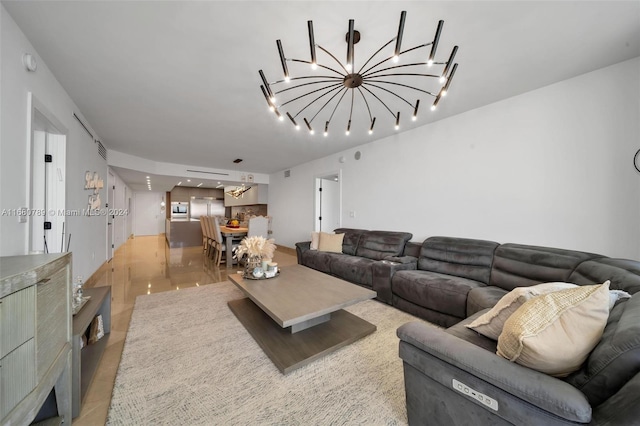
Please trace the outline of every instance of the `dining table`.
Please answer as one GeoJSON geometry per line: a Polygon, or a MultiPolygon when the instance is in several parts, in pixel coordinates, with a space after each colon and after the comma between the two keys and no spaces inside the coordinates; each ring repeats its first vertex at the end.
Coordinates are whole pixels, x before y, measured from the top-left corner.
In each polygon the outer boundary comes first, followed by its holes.
{"type": "Polygon", "coordinates": [[[240,241],[247,235],[248,231],[248,227],[233,227],[222,225],[221,224],[220,229],[222,236],[225,241],[227,257],[226,266],[231,267],[234,261],[229,261],[229,259],[233,259],[233,253],[232,249],[234,241],[240,241]]]}

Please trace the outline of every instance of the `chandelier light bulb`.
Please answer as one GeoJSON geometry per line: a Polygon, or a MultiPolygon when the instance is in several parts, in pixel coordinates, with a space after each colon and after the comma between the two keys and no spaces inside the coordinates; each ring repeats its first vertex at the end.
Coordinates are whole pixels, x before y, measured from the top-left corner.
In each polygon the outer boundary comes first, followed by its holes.
{"type": "Polygon", "coordinates": [[[441,76],[439,80],[439,84],[440,82],[441,84],[445,82],[446,80],[447,79],[443,76],[441,76]]]}
{"type": "Polygon", "coordinates": [[[281,114],[279,117],[278,115],[278,120],[281,121],[285,120],[284,119],[284,118],[281,114]]]}
{"type": "Polygon", "coordinates": [[[399,59],[399,56],[398,55],[394,55],[392,60],[393,60],[394,63],[398,63],[399,59]]]}
{"type": "Polygon", "coordinates": [[[430,111],[435,111],[436,110],[436,106],[434,105],[432,105],[430,109],[432,110],[430,111]]]}
{"type": "Polygon", "coordinates": [[[326,131],[323,133],[324,137],[327,137],[328,136],[328,132],[326,131]]]}
{"type": "Polygon", "coordinates": [[[373,134],[373,130],[371,128],[368,132],[370,135],[373,134]]]}
{"type": "Polygon", "coordinates": [[[298,125],[295,126],[296,130],[300,130],[300,126],[298,125]]]}
{"type": "Polygon", "coordinates": [[[348,63],[345,65],[345,69],[350,72],[352,69],[352,65],[349,63],[348,63]]]}
{"type": "Polygon", "coordinates": [[[314,70],[316,70],[318,67],[316,63],[314,61],[311,65],[311,69],[314,70]]]}
{"type": "Polygon", "coordinates": [[[272,105],[270,105],[269,108],[270,111],[273,112],[275,111],[275,107],[272,105]]]}
{"type": "Polygon", "coordinates": [[[443,89],[441,92],[441,96],[444,97],[447,95],[447,91],[443,89]]]}
{"type": "Polygon", "coordinates": [[[273,95],[271,98],[270,96],[270,101],[273,103],[277,102],[276,101],[276,99],[273,95]]]}
{"type": "Polygon", "coordinates": [[[350,133],[350,131],[348,130],[346,130],[345,134],[348,136],[350,133]]]}
{"type": "Polygon", "coordinates": [[[433,60],[431,59],[430,58],[427,62],[427,66],[430,67],[433,65],[433,60]]]}
{"type": "Polygon", "coordinates": [[[412,116],[412,121],[416,121],[417,120],[417,116],[415,115],[412,116]]]}
{"type": "Polygon", "coordinates": [[[399,130],[400,127],[397,123],[394,127],[395,130],[399,130]]]}
{"type": "Polygon", "coordinates": [[[287,75],[284,79],[285,82],[289,83],[290,81],[290,77],[288,76],[287,75]]]}
{"type": "Polygon", "coordinates": [[[313,129],[312,130],[311,129],[309,133],[312,135],[315,133],[313,129]]]}

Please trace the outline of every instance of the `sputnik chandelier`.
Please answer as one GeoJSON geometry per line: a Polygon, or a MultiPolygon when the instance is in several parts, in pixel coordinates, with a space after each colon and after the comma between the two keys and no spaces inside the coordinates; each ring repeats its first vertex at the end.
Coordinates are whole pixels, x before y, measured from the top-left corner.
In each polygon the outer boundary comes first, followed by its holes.
{"type": "Polygon", "coordinates": [[[410,98],[409,93],[434,98],[430,110],[435,110],[442,97],[446,96],[458,65],[453,63],[458,47],[454,46],[446,62],[436,62],[435,57],[444,22],[439,20],[433,41],[401,51],[406,15],[406,11],[401,11],[397,36],[374,52],[360,67],[356,68],[354,47],[360,40],[360,33],[354,29],[354,20],[350,19],[346,36],[347,51],[345,63],[341,62],[336,56],[315,42],[312,20],[308,21],[310,60],[289,58],[285,56],[281,40],[276,41],[284,78],[273,82],[268,82],[263,70],[258,71],[263,84],[260,87],[270,109],[280,120],[284,120],[284,113],[296,128],[300,129],[300,115],[310,134],[314,134],[314,120],[324,121],[324,136],[328,135],[335,114],[345,97],[350,100],[348,120],[346,124],[346,135],[350,134],[355,105],[366,107],[363,121],[367,121],[369,135],[373,134],[376,118],[372,112],[374,104],[382,105],[391,116],[397,131],[400,127],[400,111],[392,108],[391,100],[412,111],[412,121],[417,119],[420,99],[410,98]],[[307,75],[291,76],[286,62],[308,64],[313,73],[307,75]],[[329,60],[327,66],[317,61],[316,48],[325,53],[329,60]],[[393,55],[386,57],[384,51],[395,41],[393,55]],[[423,82],[436,86],[434,91],[424,89],[423,82]],[[403,61],[405,57],[418,58],[418,61],[403,61]],[[414,104],[406,98],[415,99],[414,104]],[[411,84],[407,84],[406,79],[411,79],[411,84]]]}

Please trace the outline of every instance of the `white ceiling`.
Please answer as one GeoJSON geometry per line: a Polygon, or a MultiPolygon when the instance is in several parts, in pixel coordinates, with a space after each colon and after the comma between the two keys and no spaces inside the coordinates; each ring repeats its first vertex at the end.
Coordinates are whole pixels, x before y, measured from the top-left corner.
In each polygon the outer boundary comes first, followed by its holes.
{"type": "MultiPolygon", "coordinates": [[[[408,11],[402,49],[431,41],[439,18],[445,21],[436,59],[445,62],[454,44],[460,47],[455,61],[460,64],[448,96],[441,101],[437,111],[428,111],[432,98],[422,95],[419,121],[408,121],[412,111],[406,104],[389,100],[403,117],[401,132],[640,55],[640,2],[636,1],[442,1],[275,2],[259,1],[1,1],[82,112],[107,148],[162,162],[263,173],[274,172],[393,134],[393,117],[375,104],[376,132],[368,135],[368,119],[357,110],[349,137],[344,134],[347,113],[339,108],[333,120],[330,137],[324,138],[321,131],[327,118],[320,116],[313,122],[317,134],[294,130],[290,121],[278,122],[269,110],[260,90],[259,68],[264,70],[270,82],[283,78],[275,41],[281,38],[287,58],[310,59],[306,20],[313,20],[316,44],[326,47],[342,60],[346,51],[345,35],[350,18],[363,36],[356,48],[356,61],[362,60],[396,35],[401,10],[408,11]],[[231,163],[236,158],[245,159],[239,166],[231,163]]],[[[144,174],[121,172],[130,184],[144,184],[144,174]]],[[[309,74],[308,67],[289,63],[291,75],[309,74]]],[[[382,58],[392,55],[393,42],[382,58]]]]}

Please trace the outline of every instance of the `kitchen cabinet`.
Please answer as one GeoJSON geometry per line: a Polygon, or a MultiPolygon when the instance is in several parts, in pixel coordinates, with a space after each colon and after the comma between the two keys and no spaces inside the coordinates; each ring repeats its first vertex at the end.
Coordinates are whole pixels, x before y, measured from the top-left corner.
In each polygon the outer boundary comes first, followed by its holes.
{"type": "Polygon", "coordinates": [[[186,187],[179,187],[175,186],[171,192],[171,202],[189,202],[190,200],[190,189],[192,188],[186,187]]]}

